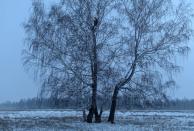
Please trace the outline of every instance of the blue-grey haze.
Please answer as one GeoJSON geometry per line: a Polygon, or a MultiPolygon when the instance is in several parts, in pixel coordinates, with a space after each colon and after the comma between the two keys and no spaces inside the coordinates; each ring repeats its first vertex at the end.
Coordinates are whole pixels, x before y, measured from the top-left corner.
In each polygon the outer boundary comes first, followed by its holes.
{"type": "MultiPolygon", "coordinates": [[[[35,82],[32,74],[26,73],[22,64],[21,53],[23,48],[25,35],[22,24],[26,21],[29,15],[31,4],[31,0],[1,0],[0,3],[0,102],[10,100],[15,101],[24,98],[35,97],[37,94],[39,85],[38,82],[35,82]]],[[[190,43],[192,49],[190,53],[188,58],[184,60],[180,60],[181,64],[184,68],[181,74],[177,75],[177,82],[180,88],[175,90],[170,94],[174,97],[183,98],[194,98],[194,60],[194,49],[193,38],[190,43]]],[[[45,0],[48,2],[51,2],[55,0],[45,0]]],[[[194,3],[192,0],[188,1],[194,3]]]]}

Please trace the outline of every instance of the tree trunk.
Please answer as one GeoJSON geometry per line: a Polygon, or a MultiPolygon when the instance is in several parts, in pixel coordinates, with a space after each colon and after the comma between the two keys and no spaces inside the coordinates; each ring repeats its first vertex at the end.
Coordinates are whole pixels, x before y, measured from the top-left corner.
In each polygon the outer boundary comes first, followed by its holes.
{"type": "Polygon", "coordinates": [[[98,111],[97,106],[94,111],[95,117],[95,121],[96,123],[100,123],[101,121],[101,116],[102,115],[98,114],[98,111]]]}
{"type": "Polygon", "coordinates": [[[92,52],[91,68],[92,76],[92,83],[93,81],[92,88],[92,103],[90,108],[89,113],[87,117],[87,121],[88,123],[92,123],[93,115],[95,115],[95,121],[96,123],[100,123],[101,121],[101,115],[98,114],[97,101],[96,103],[97,89],[97,76],[98,70],[97,55],[96,41],[95,30],[92,30],[93,43],[92,52]]]}
{"type": "Polygon", "coordinates": [[[115,113],[117,101],[118,90],[119,91],[118,87],[115,87],[114,92],[112,98],[112,100],[110,112],[108,120],[108,122],[114,123],[115,113]]]}
{"type": "Polygon", "coordinates": [[[93,108],[92,106],[89,110],[89,112],[87,116],[87,121],[88,123],[92,123],[93,115],[93,108]]]}
{"type": "Polygon", "coordinates": [[[92,123],[93,117],[94,114],[95,116],[95,121],[96,123],[100,123],[101,121],[101,116],[102,115],[98,114],[98,110],[96,102],[96,93],[97,95],[96,85],[91,86],[93,87],[92,94],[92,103],[90,108],[89,111],[87,118],[87,122],[90,123],[92,123]]]}
{"type": "MultiPolygon", "coordinates": [[[[130,74],[129,77],[126,77],[128,78],[121,81],[115,86],[112,98],[112,100],[110,112],[108,120],[108,122],[114,123],[115,113],[116,108],[117,100],[118,93],[121,87],[125,85],[127,82],[131,81],[132,78],[135,72],[136,67],[136,63],[137,59],[136,57],[132,65],[132,66],[131,70],[132,69],[130,74]]],[[[136,53],[137,51],[137,47],[135,51],[136,53]]],[[[137,58],[137,55],[136,56],[137,58]]]]}

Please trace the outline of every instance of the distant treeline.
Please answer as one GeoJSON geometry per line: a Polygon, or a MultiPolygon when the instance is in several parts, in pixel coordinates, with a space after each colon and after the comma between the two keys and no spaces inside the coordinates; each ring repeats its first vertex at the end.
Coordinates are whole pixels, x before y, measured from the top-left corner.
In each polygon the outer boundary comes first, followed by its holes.
{"type": "MultiPolygon", "coordinates": [[[[9,110],[36,109],[88,109],[89,105],[85,105],[82,103],[89,103],[90,100],[82,98],[71,98],[67,97],[69,98],[58,99],[54,98],[45,98],[43,99],[37,98],[23,99],[17,102],[5,102],[0,104],[0,109],[3,110],[9,110]]],[[[194,100],[183,99],[167,100],[165,102],[158,100],[151,101],[151,102],[146,100],[142,101],[137,98],[125,96],[121,96],[123,97],[119,97],[118,102],[118,108],[119,110],[142,109],[158,109],[183,110],[189,110],[194,109],[194,100]]],[[[97,104],[105,110],[109,108],[110,106],[108,100],[101,98],[101,99],[105,101],[97,104]]]]}

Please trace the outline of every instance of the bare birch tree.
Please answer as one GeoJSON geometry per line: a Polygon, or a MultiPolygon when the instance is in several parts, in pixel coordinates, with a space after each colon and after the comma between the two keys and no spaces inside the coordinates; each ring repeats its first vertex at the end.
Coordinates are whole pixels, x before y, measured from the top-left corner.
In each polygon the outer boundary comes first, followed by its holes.
{"type": "Polygon", "coordinates": [[[107,53],[107,58],[109,57],[111,51],[107,50],[109,43],[113,44],[113,39],[117,31],[114,21],[113,16],[109,15],[112,9],[113,0],[63,0],[57,4],[52,5],[50,9],[46,10],[42,2],[38,0],[33,2],[33,10],[28,22],[25,24],[25,28],[27,35],[27,47],[24,52],[25,60],[24,64],[30,65],[30,67],[37,67],[39,74],[43,80],[43,84],[41,90],[41,94],[51,95],[55,97],[61,97],[66,96],[67,92],[82,93],[84,92],[91,93],[91,104],[87,118],[87,122],[91,123],[94,115],[95,115],[95,121],[100,123],[101,119],[100,113],[98,111],[96,98],[97,96],[98,85],[103,83],[98,81],[108,78],[110,75],[103,73],[112,69],[106,67],[106,62],[108,59],[104,59],[103,53],[107,53]],[[106,52],[102,51],[106,50],[106,52]]]}
{"type": "MultiPolygon", "coordinates": [[[[176,63],[176,57],[187,53],[189,48],[187,43],[191,36],[192,31],[190,25],[191,19],[191,11],[182,1],[176,8],[170,0],[124,0],[120,2],[120,6],[118,10],[121,16],[123,15],[123,23],[121,24],[123,28],[123,37],[121,38],[122,44],[120,50],[122,53],[121,57],[117,57],[116,61],[120,61],[116,65],[118,69],[122,70],[121,76],[114,87],[114,91],[112,96],[112,100],[110,112],[108,120],[112,123],[114,123],[114,117],[116,108],[117,98],[118,95],[121,90],[134,88],[134,82],[137,75],[142,75],[147,69],[152,70],[158,70],[162,72],[166,71],[169,74],[180,71],[176,63]]],[[[149,90],[146,85],[139,86],[136,84],[142,90],[149,90]]]]}

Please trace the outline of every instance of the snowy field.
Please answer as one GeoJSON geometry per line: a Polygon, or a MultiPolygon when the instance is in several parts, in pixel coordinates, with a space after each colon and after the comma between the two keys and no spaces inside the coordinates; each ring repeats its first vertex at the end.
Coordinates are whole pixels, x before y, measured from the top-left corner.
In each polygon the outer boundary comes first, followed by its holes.
{"type": "Polygon", "coordinates": [[[140,111],[120,112],[122,111],[116,113],[116,124],[110,124],[106,122],[107,117],[109,112],[103,112],[103,122],[99,124],[89,124],[82,122],[82,111],[66,110],[30,110],[28,111],[0,111],[0,131],[67,131],[124,131],[194,131],[194,111],[140,111]]]}

